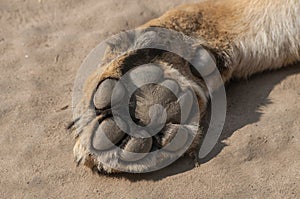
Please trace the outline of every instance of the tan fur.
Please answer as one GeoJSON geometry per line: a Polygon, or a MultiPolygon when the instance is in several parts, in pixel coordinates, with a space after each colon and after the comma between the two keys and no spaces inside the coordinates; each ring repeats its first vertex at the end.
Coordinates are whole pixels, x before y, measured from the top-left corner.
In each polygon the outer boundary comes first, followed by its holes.
{"type": "Polygon", "coordinates": [[[195,4],[184,5],[167,12],[162,17],[152,20],[141,27],[155,26],[168,28],[185,33],[187,35],[206,40],[203,44],[211,49],[218,50],[223,54],[228,55],[227,59],[231,63],[229,72],[227,71],[224,79],[229,80],[232,76],[237,77],[247,77],[255,73],[288,65],[300,60],[300,2],[297,0],[220,0],[214,1],[213,0],[195,4]]]}
{"type": "MultiPolygon", "coordinates": [[[[227,81],[235,77],[240,78],[245,78],[253,74],[266,70],[276,69],[293,63],[300,60],[300,0],[211,0],[200,3],[184,5],[167,12],[162,16],[147,23],[139,28],[144,29],[150,27],[160,27],[170,29],[181,32],[189,36],[197,38],[201,40],[200,45],[207,49],[215,56],[218,67],[224,80],[227,81]]],[[[84,96],[81,103],[79,104],[78,115],[83,115],[78,134],[78,140],[74,148],[74,152],[77,162],[82,161],[90,167],[98,167],[99,170],[103,169],[107,172],[112,172],[114,171],[101,164],[88,148],[88,142],[90,135],[90,131],[83,136],[79,136],[81,132],[87,129],[92,128],[90,124],[97,120],[93,114],[89,111],[90,101],[99,83],[108,77],[113,78],[119,78],[121,75],[121,65],[131,54],[125,54],[115,61],[109,62],[117,55],[108,51],[105,57],[108,61],[91,76],[86,83],[84,91],[84,96]]],[[[186,65],[182,65],[173,58],[168,57],[164,60],[173,60],[175,63],[169,68],[165,68],[165,72],[173,76],[177,74],[177,70],[186,77],[186,83],[194,82],[198,84],[194,89],[202,89],[202,91],[198,91],[198,98],[201,112],[205,111],[208,94],[203,82],[195,77],[191,72],[186,65]]],[[[145,165],[131,169],[137,171],[144,171],[145,165]]],[[[211,86],[216,89],[219,86],[211,86]]],[[[165,59],[161,57],[157,59],[165,59]]],[[[149,165],[153,164],[149,161],[149,165]]]]}

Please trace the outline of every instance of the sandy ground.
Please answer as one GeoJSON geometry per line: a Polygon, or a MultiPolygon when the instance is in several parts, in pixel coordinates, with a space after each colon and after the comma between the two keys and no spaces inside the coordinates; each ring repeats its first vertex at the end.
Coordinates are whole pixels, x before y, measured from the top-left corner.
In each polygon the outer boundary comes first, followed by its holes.
{"type": "Polygon", "coordinates": [[[138,175],[127,174],[109,177],[96,175],[83,167],[76,168],[73,162],[72,149],[74,142],[70,133],[65,130],[66,125],[72,118],[71,98],[73,84],[77,71],[86,55],[100,42],[121,30],[134,28],[150,19],[158,16],[171,7],[192,0],[141,0],[120,1],[116,0],[65,1],[27,0],[20,1],[0,0],[0,87],[1,91],[0,96],[0,198],[138,198],[142,197],[155,198],[300,198],[300,192],[300,116],[300,66],[255,76],[246,81],[237,81],[228,85],[228,115],[222,138],[211,156],[199,167],[193,168],[191,160],[185,158],[158,172],[138,175]]]}

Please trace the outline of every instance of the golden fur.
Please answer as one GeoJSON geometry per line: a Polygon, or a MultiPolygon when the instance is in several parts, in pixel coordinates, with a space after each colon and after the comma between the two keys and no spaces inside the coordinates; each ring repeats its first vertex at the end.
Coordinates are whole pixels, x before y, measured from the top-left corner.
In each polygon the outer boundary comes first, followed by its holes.
{"type": "Polygon", "coordinates": [[[247,77],[255,73],[285,66],[300,60],[300,21],[299,17],[300,9],[300,2],[297,0],[213,0],[195,4],[184,5],[167,12],[162,17],[152,20],[141,27],[155,26],[168,28],[185,33],[187,35],[203,39],[205,41],[202,45],[206,46],[219,52],[229,56],[225,58],[230,59],[230,72],[226,75],[225,80],[229,80],[232,76],[237,77],[247,77]]]}

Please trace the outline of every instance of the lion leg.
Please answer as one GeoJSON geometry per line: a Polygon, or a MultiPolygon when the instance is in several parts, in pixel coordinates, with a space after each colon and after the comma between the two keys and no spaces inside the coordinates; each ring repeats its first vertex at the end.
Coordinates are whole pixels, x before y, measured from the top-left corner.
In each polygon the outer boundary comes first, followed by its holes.
{"type": "MultiPolygon", "coordinates": [[[[190,37],[196,38],[199,42],[194,47],[190,55],[191,60],[184,60],[172,53],[159,50],[148,49],[119,54],[113,54],[119,50],[111,49],[104,57],[107,61],[102,68],[94,72],[87,80],[82,100],[77,107],[80,116],[76,124],[79,130],[77,134],[77,142],[74,148],[74,153],[77,162],[107,173],[118,171],[118,166],[122,165],[129,172],[143,172],[169,158],[177,155],[176,151],[187,150],[184,146],[191,137],[200,137],[199,126],[184,123],[194,117],[192,109],[196,107],[199,111],[200,118],[204,116],[209,96],[207,87],[201,76],[211,77],[216,71],[211,65],[210,55],[225,83],[234,77],[243,78],[262,71],[279,68],[299,60],[300,38],[300,30],[299,20],[295,20],[299,15],[300,5],[299,1],[288,1],[284,7],[281,0],[250,1],[242,0],[225,0],[223,1],[209,1],[197,4],[181,6],[168,12],[161,17],[153,20],[140,27],[141,33],[132,37],[131,41],[136,44],[154,42],[157,38],[158,33],[150,30],[156,27],[179,32],[190,37]],[[129,118],[113,117],[112,108],[119,105],[128,92],[128,84],[116,84],[127,72],[129,76],[129,84],[138,87],[129,104],[131,116],[134,123],[143,126],[153,126],[149,129],[144,131],[130,127],[129,118]],[[159,150],[167,146],[174,141],[175,145],[168,147],[160,154],[149,157],[149,153],[159,150]],[[202,67],[202,75],[193,69],[189,61],[202,67]],[[154,128],[160,129],[158,134],[152,135],[150,130],[154,128]],[[137,132],[137,135],[129,135],[124,132],[129,130],[131,132],[137,132]],[[151,81],[159,84],[149,84],[151,81]],[[180,106],[186,107],[182,111],[180,106]],[[148,83],[144,86],[141,82],[148,83]],[[182,133],[177,133],[180,128],[182,133]],[[104,165],[103,161],[109,163],[104,165]],[[206,55],[207,50],[210,56],[206,55]],[[116,90],[114,95],[112,90],[116,90]],[[114,146],[122,150],[117,150],[114,146]],[[193,105],[197,102],[197,106],[193,105]]],[[[216,89],[221,85],[210,78],[209,87],[216,89]]],[[[130,45],[119,51],[125,52],[131,49],[130,45]]],[[[192,146],[199,144],[199,138],[192,146]]],[[[183,44],[179,42],[177,46],[181,48],[183,44]]]]}

